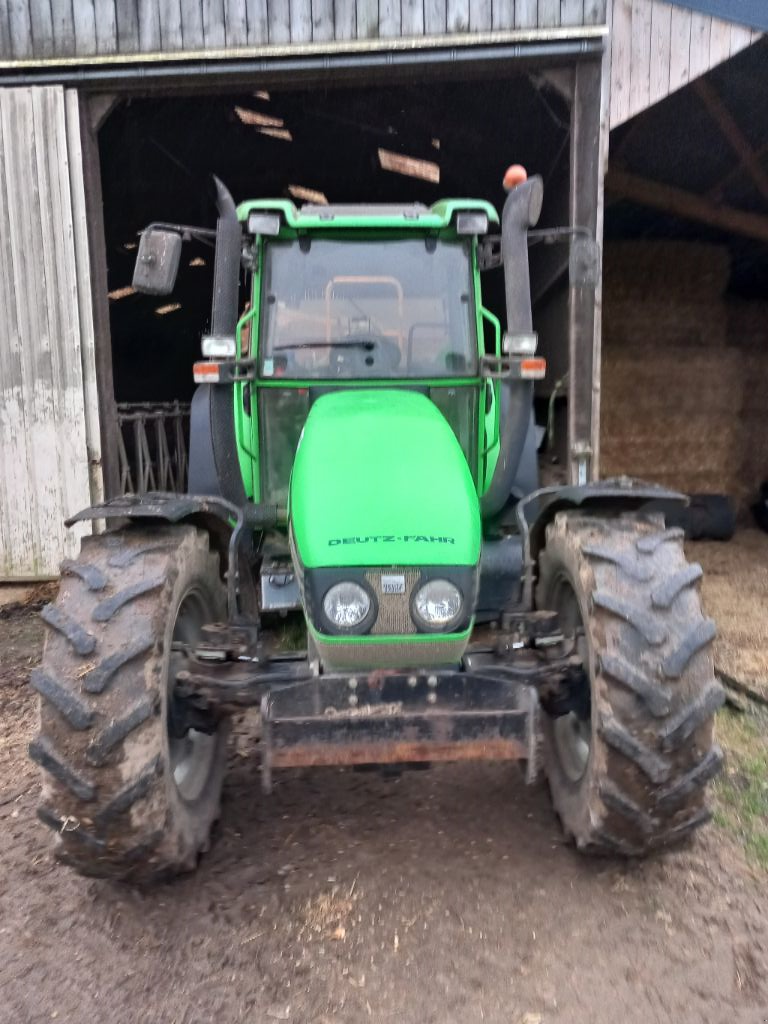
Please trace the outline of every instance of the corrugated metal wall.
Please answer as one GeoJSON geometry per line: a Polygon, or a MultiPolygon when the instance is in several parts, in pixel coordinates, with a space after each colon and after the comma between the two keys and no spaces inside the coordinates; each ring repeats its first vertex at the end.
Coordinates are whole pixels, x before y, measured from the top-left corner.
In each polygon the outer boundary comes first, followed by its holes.
{"type": "Polygon", "coordinates": [[[61,556],[77,551],[77,531],[65,531],[62,519],[100,496],[100,449],[95,380],[90,279],[85,226],[77,96],[58,87],[0,90],[0,579],[38,578],[57,574],[61,556]]]}

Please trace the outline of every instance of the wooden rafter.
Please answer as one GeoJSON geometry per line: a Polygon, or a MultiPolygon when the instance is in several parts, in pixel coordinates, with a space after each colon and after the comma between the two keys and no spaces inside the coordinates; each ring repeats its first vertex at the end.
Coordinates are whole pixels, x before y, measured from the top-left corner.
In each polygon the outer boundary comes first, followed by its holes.
{"type": "Polygon", "coordinates": [[[654,181],[620,170],[612,170],[607,174],[605,185],[607,191],[616,196],[658,209],[683,218],[700,222],[729,232],[743,235],[768,243],[768,216],[716,204],[706,197],[666,184],[654,181]]]}
{"type": "MultiPolygon", "coordinates": [[[[727,186],[742,175],[745,171],[740,162],[732,166],[726,174],[709,189],[706,194],[708,198],[716,201],[720,200],[727,186]]],[[[755,154],[758,160],[762,161],[768,154],[768,141],[755,150],[755,154]]]]}
{"type": "Polygon", "coordinates": [[[768,201],[768,173],[763,167],[756,153],[716,91],[706,80],[700,79],[693,85],[719,129],[732,148],[762,196],[768,201]]]}

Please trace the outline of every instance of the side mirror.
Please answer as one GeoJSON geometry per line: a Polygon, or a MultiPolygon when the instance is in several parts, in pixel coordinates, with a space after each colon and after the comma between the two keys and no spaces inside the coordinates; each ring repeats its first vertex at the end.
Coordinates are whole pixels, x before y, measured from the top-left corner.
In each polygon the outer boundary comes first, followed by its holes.
{"type": "Polygon", "coordinates": [[[569,283],[574,286],[596,289],[599,279],[600,257],[599,246],[595,239],[581,234],[573,236],[571,241],[569,261],[569,283]]]}
{"type": "Polygon", "coordinates": [[[182,244],[182,236],[176,232],[150,226],[142,232],[133,277],[133,286],[137,291],[152,295],[166,295],[172,292],[175,284],[179,266],[182,244]]]}

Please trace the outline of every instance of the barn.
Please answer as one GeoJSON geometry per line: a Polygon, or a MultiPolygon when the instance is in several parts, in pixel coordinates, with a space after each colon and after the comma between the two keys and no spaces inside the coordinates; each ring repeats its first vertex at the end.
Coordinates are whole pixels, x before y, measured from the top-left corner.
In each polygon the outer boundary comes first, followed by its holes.
{"type": "Polygon", "coordinates": [[[768,280],[767,57],[768,17],[760,0],[684,0],[161,0],[0,1],[0,480],[0,580],[55,577],[61,557],[77,549],[77,530],[65,531],[63,520],[82,506],[125,491],[184,487],[191,368],[210,309],[211,261],[203,244],[188,248],[176,293],[164,302],[133,292],[130,279],[140,230],[151,221],[212,225],[211,174],[223,179],[237,199],[284,196],[297,202],[433,201],[447,194],[500,201],[503,168],[517,160],[546,180],[541,226],[581,228],[604,245],[604,270],[595,287],[583,287],[570,271],[568,246],[540,245],[531,250],[535,326],[551,370],[537,397],[537,420],[549,433],[542,457],[547,477],[577,481],[608,473],[634,473],[692,491],[727,491],[746,509],[759,479],[768,477],[768,445],[761,435],[761,381],[768,384],[768,304],[760,299],[768,280]]]}

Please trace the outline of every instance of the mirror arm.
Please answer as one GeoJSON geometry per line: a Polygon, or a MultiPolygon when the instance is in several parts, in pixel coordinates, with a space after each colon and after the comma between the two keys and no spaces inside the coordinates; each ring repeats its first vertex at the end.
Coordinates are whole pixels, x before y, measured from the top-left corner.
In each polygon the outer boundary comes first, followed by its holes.
{"type": "Polygon", "coordinates": [[[216,234],[216,230],[189,225],[160,222],[153,222],[147,226],[146,230],[156,229],[174,232],[182,236],[182,241],[195,240],[211,245],[215,244],[216,234]]]}

